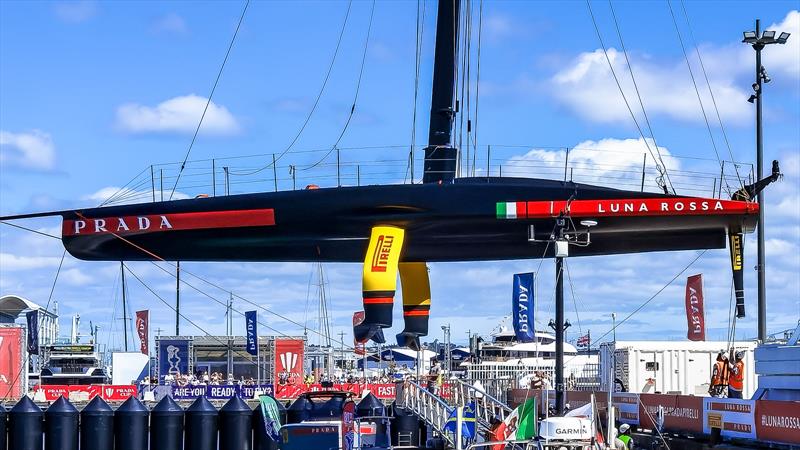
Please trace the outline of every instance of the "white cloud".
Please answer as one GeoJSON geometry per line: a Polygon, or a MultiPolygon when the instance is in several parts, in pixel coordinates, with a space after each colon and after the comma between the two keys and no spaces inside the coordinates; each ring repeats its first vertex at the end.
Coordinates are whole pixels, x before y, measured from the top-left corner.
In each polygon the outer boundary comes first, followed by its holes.
{"type": "MultiPolygon", "coordinates": [[[[207,102],[207,98],[192,94],[169,99],[153,107],[132,103],[121,105],[117,110],[117,124],[122,130],[133,133],[185,133],[190,134],[194,132],[201,117],[207,102]]],[[[222,135],[237,133],[240,128],[238,122],[226,107],[216,104],[212,100],[205,115],[201,129],[202,133],[222,135]]]]}
{"type": "Polygon", "coordinates": [[[90,19],[96,15],[97,11],[97,4],[95,1],[87,0],[80,0],[78,1],[65,1],[57,3],[54,7],[54,11],[57,17],[64,22],[73,23],[81,23],[90,19]]]}
{"type": "Polygon", "coordinates": [[[154,21],[151,28],[153,32],[167,34],[184,34],[188,32],[188,27],[184,19],[180,16],[174,13],[170,13],[159,17],[154,21]]]}
{"type": "MultiPolygon", "coordinates": [[[[779,73],[790,76],[796,79],[800,76],[800,11],[794,10],[789,12],[781,23],[771,25],[765,29],[779,32],[790,32],[791,36],[785,45],[773,45],[763,52],[762,63],[771,74],[779,73]]],[[[752,62],[752,50],[750,50],[748,56],[752,62]]]]}
{"type": "Polygon", "coordinates": [[[512,20],[509,16],[501,14],[492,14],[485,18],[483,26],[487,39],[495,41],[513,35],[515,28],[512,20]]]}
{"type": "MultiPolygon", "coordinates": [[[[649,138],[646,145],[643,139],[625,139],[605,138],[597,141],[587,140],[579,143],[570,149],[568,166],[571,170],[572,180],[576,182],[591,183],[615,187],[631,187],[640,183],[642,165],[645,153],[649,163],[647,173],[648,185],[652,184],[652,175],[656,173],[652,158],[648,152],[647,144],[657,158],[656,146],[649,138]]],[[[503,166],[503,175],[557,179],[563,179],[565,156],[565,150],[550,150],[533,148],[524,155],[511,157],[503,166]]],[[[658,146],[658,150],[668,171],[674,171],[680,168],[680,162],[672,156],[667,148],[658,146]]]]}
{"type": "Polygon", "coordinates": [[[48,170],[53,168],[55,161],[55,149],[50,135],[39,130],[33,130],[29,132],[16,133],[0,130],[0,163],[13,167],[44,170],[48,170]]]}
{"type": "MultiPolygon", "coordinates": [[[[597,122],[617,122],[632,123],[629,112],[615,82],[602,48],[591,52],[580,54],[572,63],[552,77],[552,95],[582,116],[597,122]]],[[[678,61],[667,64],[656,64],[629,53],[632,67],[648,115],[662,115],[681,120],[693,121],[702,120],[702,113],[684,61],[678,61]]],[[[713,72],[709,74],[714,96],[723,121],[745,122],[751,114],[749,104],[742,101],[749,95],[734,85],[732,79],[715,77],[713,72]]],[[[626,97],[640,124],[644,129],[645,123],[623,54],[611,47],[608,54],[626,97]]],[[[704,84],[697,84],[707,113],[711,113],[712,101],[704,84]]]]}
{"type": "Polygon", "coordinates": [[[0,253],[0,268],[4,271],[15,271],[35,269],[51,267],[57,267],[60,262],[61,258],[53,256],[20,256],[9,253],[0,253]]]}
{"type": "Polygon", "coordinates": [[[93,281],[93,278],[87,275],[78,268],[72,268],[61,272],[59,279],[66,283],[70,285],[77,286],[84,286],[89,284],[93,281]]]}

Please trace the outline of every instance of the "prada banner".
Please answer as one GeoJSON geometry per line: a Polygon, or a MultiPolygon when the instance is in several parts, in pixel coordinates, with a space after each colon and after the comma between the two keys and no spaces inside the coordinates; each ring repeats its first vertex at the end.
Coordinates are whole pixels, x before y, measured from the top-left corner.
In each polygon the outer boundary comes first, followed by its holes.
{"type": "Polygon", "coordinates": [[[691,341],[705,341],[704,311],[703,296],[702,285],[702,274],[688,276],[686,285],[685,302],[688,329],[687,338],[691,341]]]}
{"type": "Polygon", "coordinates": [[[520,342],[531,342],[535,341],[534,326],[534,298],[533,293],[534,273],[524,273],[522,274],[515,274],[513,280],[512,312],[513,318],[513,325],[517,340],[520,342]]]}

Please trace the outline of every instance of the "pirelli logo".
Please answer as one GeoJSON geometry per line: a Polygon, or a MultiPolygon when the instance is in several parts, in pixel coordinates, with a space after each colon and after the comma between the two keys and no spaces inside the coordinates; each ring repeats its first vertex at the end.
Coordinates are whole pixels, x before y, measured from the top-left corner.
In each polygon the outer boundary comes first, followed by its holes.
{"type": "Polygon", "coordinates": [[[738,234],[732,234],[730,237],[731,249],[732,265],[733,271],[742,270],[742,249],[741,242],[742,236],[738,234]]]}
{"type": "Polygon", "coordinates": [[[394,240],[394,236],[386,235],[380,235],[377,239],[377,244],[373,253],[372,257],[371,272],[386,272],[389,258],[394,240]]]}

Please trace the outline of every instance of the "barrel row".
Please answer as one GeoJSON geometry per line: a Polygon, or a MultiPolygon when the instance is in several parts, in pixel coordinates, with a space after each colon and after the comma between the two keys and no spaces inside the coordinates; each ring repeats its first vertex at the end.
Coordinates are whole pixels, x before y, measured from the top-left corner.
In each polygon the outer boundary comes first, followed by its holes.
{"type": "MultiPolygon", "coordinates": [[[[113,448],[117,450],[219,450],[276,450],[278,445],[266,436],[260,406],[252,410],[240,397],[232,397],[219,411],[204,397],[199,397],[185,410],[170,397],[165,397],[151,410],[135,397],[131,397],[115,410],[97,395],[80,411],[62,396],[44,411],[25,395],[19,402],[7,412],[0,406],[0,431],[4,431],[7,420],[7,432],[0,433],[0,449],[29,450],[59,450],[105,450],[113,448]]],[[[285,408],[280,421],[285,422],[285,408]]]]}

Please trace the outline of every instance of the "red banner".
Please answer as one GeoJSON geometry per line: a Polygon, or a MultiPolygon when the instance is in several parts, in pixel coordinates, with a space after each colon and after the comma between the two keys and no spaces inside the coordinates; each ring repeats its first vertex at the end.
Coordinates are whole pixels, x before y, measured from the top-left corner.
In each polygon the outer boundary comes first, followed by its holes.
{"type": "Polygon", "coordinates": [[[654,429],[660,406],[664,414],[664,430],[676,432],[686,431],[699,434],[703,433],[703,397],[694,396],[647,394],[638,394],[641,401],[640,407],[640,426],[647,429],[654,429]]]}
{"type": "Polygon", "coordinates": [[[325,389],[319,384],[277,385],[275,387],[275,397],[281,399],[294,399],[307,392],[315,392],[327,390],[343,391],[352,392],[355,396],[360,396],[364,390],[368,390],[379,399],[394,399],[396,395],[395,384],[391,383],[373,384],[342,383],[340,384],[334,384],[332,388],[325,389]]]}
{"type": "Polygon", "coordinates": [[[275,359],[274,363],[275,371],[275,376],[274,385],[284,384],[301,384],[303,381],[304,369],[303,371],[304,348],[304,341],[299,339],[275,339],[275,359]],[[281,378],[282,374],[285,380],[281,378]]]}
{"type": "Polygon", "coordinates": [[[140,341],[140,348],[142,353],[149,356],[149,310],[145,310],[141,311],[136,311],[136,328],[140,341]]]}
{"type": "Polygon", "coordinates": [[[61,395],[69,399],[70,393],[80,392],[87,393],[89,400],[99,395],[105,400],[110,401],[125,401],[131,396],[137,396],[137,389],[135,385],[38,385],[35,390],[44,392],[45,401],[56,401],[61,395]]]}
{"type": "MultiPolygon", "coordinates": [[[[354,353],[360,355],[366,355],[366,350],[365,341],[361,342],[354,337],[354,353]]],[[[358,311],[353,314],[352,324],[354,328],[364,322],[365,316],[365,311],[358,311]]]]}
{"type": "Polygon", "coordinates": [[[23,395],[22,386],[24,381],[23,366],[27,361],[23,361],[23,350],[25,345],[23,342],[24,329],[20,327],[8,327],[6,328],[0,328],[0,398],[19,398],[23,395]]]}
{"type": "Polygon", "coordinates": [[[800,402],[761,400],[755,402],[755,424],[757,439],[764,441],[769,441],[783,443],[800,444],[800,402]]]}
{"type": "Polygon", "coordinates": [[[703,300],[703,291],[702,274],[698,274],[687,277],[685,300],[685,306],[688,326],[687,337],[690,341],[705,341],[704,309],[703,300]]]}

